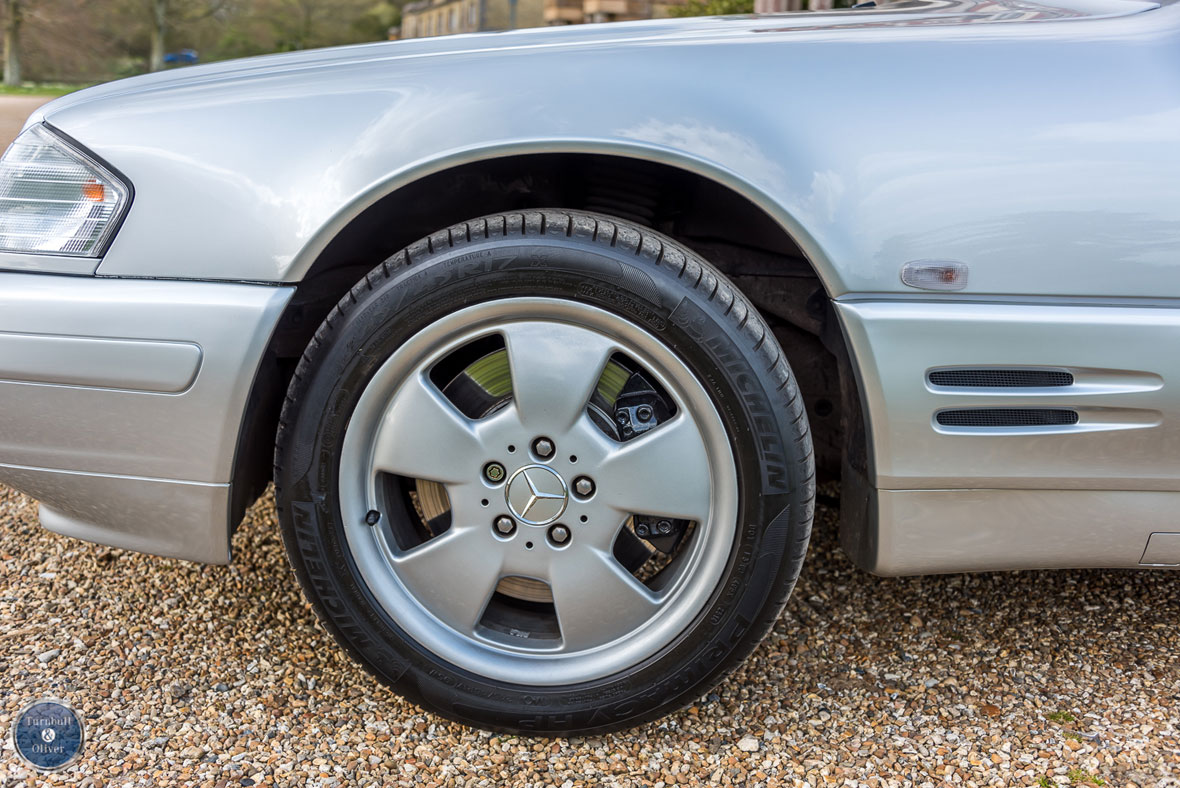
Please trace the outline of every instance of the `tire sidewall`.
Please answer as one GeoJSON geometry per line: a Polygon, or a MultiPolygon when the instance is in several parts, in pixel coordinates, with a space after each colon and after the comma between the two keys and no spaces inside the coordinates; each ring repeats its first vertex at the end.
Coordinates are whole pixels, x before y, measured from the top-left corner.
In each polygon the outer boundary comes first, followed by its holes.
{"type": "Polygon", "coordinates": [[[699,286],[710,268],[691,286],[675,268],[649,259],[640,244],[634,250],[563,235],[482,239],[427,253],[409,265],[391,267],[389,276],[369,276],[328,322],[321,342],[308,351],[310,374],[292,381],[294,413],[284,420],[289,437],[280,453],[277,477],[289,554],[311,600],[339,641],[370,671],[418,703],[459,721],[517,731],[553,732],[610,730],[653,718],[702,694],[758,641],[774,618],[766,610],[789,589],[800,568],[786,550],[810,524],[806,512],[808,480],[789,440],[791,412],[782,405],[780,387],[751,341],[713,298],[717,289],[699,286]],[[346,541],[338,500],[339,453],[352,410],[370,378],[398,347],[432,322],[467,305],[522,295],[571,299],[609,311],[638,324],[673,350],[689,367],[708,392],[726,428],[737,469],[739,504],[735,542],[721,582],[691,626],[658,654],[624,672],[574,686],[552,687],[515,685],[480,677],[441,660],[404,634],[362,583],[346,541]]]}

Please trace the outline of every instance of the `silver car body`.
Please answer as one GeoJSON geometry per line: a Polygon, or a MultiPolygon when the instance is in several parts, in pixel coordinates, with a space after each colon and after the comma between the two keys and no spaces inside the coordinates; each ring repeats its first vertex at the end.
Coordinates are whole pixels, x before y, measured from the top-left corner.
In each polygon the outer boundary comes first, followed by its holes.
{"type": "Polygon", "coordinates": [[[758,205],[797,242],[833,302],[857,373],[869,433],[869,489],[862,532],[845,537],[861,566],[885,574],[1038,567],[1180,565],[1180,331],[1180,6],[1132,0],[958,2],[919,0],[877,8],[818,14],[663,21],[405,41],[230,62],[111,83],[58,99],[28,119],[58,129],[121,172],[135,189],[131,209],[102,259],[0,255],[0,480],[39,498],[46,527],[94,541],[208,562],[228,561],[236,449],[257,368],[276,324],[317,257],[366,207],[422,178],[468,162],[531,152],[604,153],[659,162],[714,180],[758,205]],[[928,383],[931,368],[1000,366],[1069,369],[1073,385],[1040,389],[947,389],[928,383]],[[944,427],[934,417],[941,408],[1070,407],[1080,415],[1076,424],[990,430],[944,427]],[[960,261],[970,273],[965,290],[938,293],[909,288],[898,275],[905,262],[960,261]]]}

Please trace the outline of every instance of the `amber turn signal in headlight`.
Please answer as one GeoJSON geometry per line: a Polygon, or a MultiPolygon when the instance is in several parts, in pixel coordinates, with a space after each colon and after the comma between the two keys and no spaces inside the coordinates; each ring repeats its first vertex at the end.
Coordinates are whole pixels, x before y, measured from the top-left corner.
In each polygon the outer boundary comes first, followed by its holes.
{"type": "Polygon", "coordinates": [[[31,253],[84,257],[101,256],[129,201],[129,188],[104,166],[70,144],[43,125],[38,124],[30,127],[13,142],[0,160],[0,252],[31,253]]]}

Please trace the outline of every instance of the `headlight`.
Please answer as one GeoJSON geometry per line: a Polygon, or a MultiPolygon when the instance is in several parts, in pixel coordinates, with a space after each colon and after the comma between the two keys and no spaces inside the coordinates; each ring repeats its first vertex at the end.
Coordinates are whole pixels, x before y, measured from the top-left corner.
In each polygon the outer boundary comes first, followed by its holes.
{"type": "Polygon", "coordinates": [[[62,139],[43,125],[38,124],[30,127],[13,142],[0,160],[0,252],[31,253],[83,257],[100,257],[129,203],[129,188],[104,166],[62,139]]]}

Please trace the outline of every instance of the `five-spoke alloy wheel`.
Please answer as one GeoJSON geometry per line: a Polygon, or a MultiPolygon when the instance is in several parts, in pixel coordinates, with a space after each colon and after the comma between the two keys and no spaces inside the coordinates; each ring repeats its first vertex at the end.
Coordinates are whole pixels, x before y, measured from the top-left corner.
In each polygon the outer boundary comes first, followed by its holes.
{"type": "Polygon", "coordinates": [[[608,676],[652,656],[689,625],[717,586],[733,542],[737,512],[736,471],[725,429],[705,390],[676,355],[635,324],[594,306],[556,299],[508,298],[467,307],[435,322],[393,353],[362,393],[346,431],[340,463],[340,502],[350,553],[376,600],[407,634],[449,662],[485,676],[519,684],[566,685],[608,676]],[[505,365],[511,392],[468,417],[433,379],[431,371],[475,345],[473,364],[505,365]],[[423,481],[442,488],[446,521],[420,540],[398,536],[397,529],[366,526],[366,511],[396,512],[407,488],[421,495],[423,481]],[[601,393],[604,375],[638,380],[669,417],[627,440],[621,437],[613,411],[625,412],[601,393]],[[635,519],[682,523],[693,532],[669,556],[633,534],[635,519]],[[663,560],[658,583],[638,578],[653,558],[663,560]],[[499,482],[487,476],[488,467],[506,469],[499,482]],[[588,483],[589,494],[579,494],[575,481],[588,483]],[[610,408],[609,423],[598,415],[610,408]]]}
{"type": "Polygon", "coordinates": [[[785,358],[765,324],[722,276],[669,238],[604,217],[566,212],[490,216],[441,232],[389,260],[359,283],[322,325],[293,378],[276,451],[276,484],[287,550],[309,597],[333,634],[362,664],[414,700],[453,719],[493,728],[563,734],[614,729],[646,720],[696,698],[748,652],[772,623],[796,578],[810,529],[813,480],[805,416],[785,358]]]}

